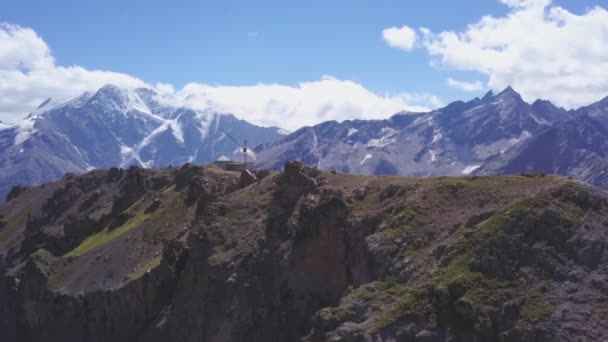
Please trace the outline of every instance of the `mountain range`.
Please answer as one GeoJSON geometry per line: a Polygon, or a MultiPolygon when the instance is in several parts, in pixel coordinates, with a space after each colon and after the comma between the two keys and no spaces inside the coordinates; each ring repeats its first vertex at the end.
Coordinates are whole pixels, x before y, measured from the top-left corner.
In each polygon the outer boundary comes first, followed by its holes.
{"type": "Polygon", "coordinates": [[[608,175],[606,171],[608,167],[608,160],[606,152],[608,148],[608,97],[597,103],[566,113],[571,119],[543,127],[540,131],[530,138],[517,144],[505,153],[489,159],[476,173],[481,174],[504,174],[526,172],[543,172],[571,176],[585,181],[592,184],[604,187],[608,185],[608,175]]]}
{"type": "Polygon", "coordinates": [[[57,179],[67,173],[80,173],[100,168],[139,166],[149,168],[158,168],[190,162],[198,164],[208,163],[223,155],[231,156],[238,146],[226,137],[225,131],[254,145],[277,140],[285,131],[275,127],[258,127],[229,114],[223,114],[210,111],[198,111],[181,106],[169,105],[158,100],[157,94],[149,89],[126,90],[109,84],[94,93],[85,93],[66,102],[54,103],[51,99],[44,102],[24,120],[15,125],[0,127],[0,196],[4,196],[15,184],[32,185],[57,179]]]}
{"type": "Polygon", "coordinates": [[[531,104],[525,102],[515,90],[509,87],[497,94],[489,92],[482,98],[476,98],[468,102],[458,101],[428,113],[399,113],[385,120],[356,120],[340,122],[330,121],[311,127],[304,127],[277,141],[260,146],[256,150],[260,167],[278,169],[288,160],[300,160],[306,164],[349,173],[377,175],[430,176],[446,176],[543,172],[577,177],[596,185],[608,186],[608,179],[603,171],[608,164],[606,156],[608,133],[608,98],[594,104],[574,110],[559,108],[548,101],[538,100],[531,104]]]}
{"type": "Polygon", "coordinates": [[[485,96],[468,101],[456,101],[444,107],[425,113],[400,112],[385,120],[349,120],[342,122],[330,121],[299,129],[291,134],[277,127],[260,127],[239,119],[232,115],[206,110],[196,110],[164,101],[151,89],[130,90],[108,85],[93,93],[87,93],[65,102],[45,101],[24,120],[14,125],[0,124],[0,196],[4,197],[14,185],[33,185],[57,179],[66,173],[82,173],[93,169],[136,165],[146,168],[157,168],[187,163],[202,164],[212,162],[222,155],[231,155],[238,147],[223,131],[249,142],[255,148],[258,168],[281,169],[287,160],[299,160],[308,165],[349,173],[373,175],[435,176],[482,175],[533,172],[544,172],[576,177],[595,185],[608,186],[606,147],[608,143],[608,97],[596,103],[574,110],[566,110],[541,99],[528,104],[511,86],[498,93],[488,92],[485,96]]]}

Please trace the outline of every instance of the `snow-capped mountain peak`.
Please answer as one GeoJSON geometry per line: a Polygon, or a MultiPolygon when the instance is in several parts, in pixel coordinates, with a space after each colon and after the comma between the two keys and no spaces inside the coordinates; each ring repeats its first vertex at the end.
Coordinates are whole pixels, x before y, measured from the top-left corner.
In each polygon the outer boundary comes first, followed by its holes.
{"type": "Polygon", "coordinates": [[[113,85],[106,85],[99,89],[98,92],[88,101],[92,104],[103,106],[110,109],[113,109],[125,115],[130,112],[136,111],[141,113],[152,114],[151,110],[135,91],[118,87],[113,85]]]}
{"type": "Polygon", "coordinates": [[[446,175],[457,175],[468,174],[481,167],[488,158],[500,155],[515,145],[526,141],[537,132],[551,124],[568,118],[559,118],[558,112],[546,113],[542,111],[537,112],[510,86],[496,94],[490,91],[481,99],[477,98],[467,102],[457,101],[439,109],[426,113],[398,114],[387,120],[347,121],[340,123],[325,123],[295,132],[276,142],[257,150],[259,166],[278,168],[288,159],[300,159],[309,164],[353,173],[374,174],[397,174],[415,176],[446,175]]]}
{"type": "Polygon", "coordinates": [[[107,84],[94,93],[87,93],[60,103],[46,101],[22,121],[14,125],[4,127],[0,125],[0,159],[4,163],[0,169],[0,196],[4,195],[15,184],[35,184],[56,179],[67,172],[85,172],[94,168],[107,168],[117,166],[127,167],[133,164],[145,167],[161,167],[189,162],[202,164],[211,162],[223,155],[230,155],[238,146],[228,139],[221,139],[224,130],[244,139],[252,146],[277,140],[282,136],[278,127],[258,127],[228,114],[223,115],[210,110],[200,111],[187,108],[178,104],[170,105],[157,100],[157,95],[153,90],[144,88],[133,90],[107,84]]]}

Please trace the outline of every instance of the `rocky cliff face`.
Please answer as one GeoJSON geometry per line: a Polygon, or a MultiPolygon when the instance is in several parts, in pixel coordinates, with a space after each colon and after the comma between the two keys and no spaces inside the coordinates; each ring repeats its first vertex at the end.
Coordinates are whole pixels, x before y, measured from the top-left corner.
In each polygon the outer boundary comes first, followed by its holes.
{"type": "Polygon", "coordinates": [[[153,171],[136,168],[95,171],[82,176],[66,176],[60,181],[33,188],[15,188],[0,209],[0,299],[2,303],[0,340],[5,341],[373,341],[549,341],[600,340],[608,338],[608,308],[607,197],[604,192],[567,179],[541,175],[425,179],[359,176],[323,172],[289,161],[282,173],[259,172],[253,184],[241,183],[239,174],[208,167],[187,166],[153,171]]]}

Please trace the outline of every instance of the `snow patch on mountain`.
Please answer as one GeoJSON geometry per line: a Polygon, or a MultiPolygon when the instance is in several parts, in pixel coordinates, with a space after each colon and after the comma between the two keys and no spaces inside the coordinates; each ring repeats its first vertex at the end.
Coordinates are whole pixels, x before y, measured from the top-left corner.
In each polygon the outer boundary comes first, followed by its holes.
{"type": "Polygon", "coordinates": [[[548,122],[547,121],[543,119],[539,119],[533,112],[529,112],[530,116],[536,123],[541,124],[548,124],[548,122]]]}
{"type": "Polygon", "coordinates": [[[429,149],[430,159],[429,163],[437,162],[438,161],[437,156],[437,151],[432,149],[430,151],[429,149]]]}
{"type": "Polygon", "coordinates": [[[184,137],[182,124],[176,121],[170,121],[169,126],[172,132],[172,134],[176,139],[179,143],[184,144],[184,137]]]}
{"type": "Polygon", "coordinates": [[[360,165],[362,165],[368,160],[372,158],[374,156],[371,154],[367,153],[363,159],[361,160],[360,165]]]}
{"type": "Polygon", "coordinates": [[[398,133],[393,129],[388,127],[383,127],[379,132],[384,135],[379,138],[370,139],[366,145],[368,147],[372,147],[381,148],[395,143],[396,141],[397,140],[393,137],[398,133]]]}
{"type": "Polygon", "coordinates": [[[482,145],[478,145],[474,147],[474,151],[477,157],[481,159],[485,159],[495,155],[504,153],[507,150],[513,146],[531,137],[532,133],[524,130],[518,137],[507,139],[501,139],[496,141],[491,144],[482,145]]]}
{"type": "Polygon", "coordinates": [[[480,167],[482,166],[480,165],[469,165],[462,170],[462,174],[468,175],[475,171],[476,170],[480,167]]]}
{"type": "Polygon", "coordinates": [[[370,139],[366,145],[368,147],[372,147],[381,148],[392,144],[396,142],[396,139],[392,138],[387,138],[386,136],[378,139],[370,139]]]}
{"type": "Polygon", "coordinates": [[[443,138],[443,134],[442,134],[441,130],[437,129],[435,129],[431,143],[433,143],[437,142],[443,138]]]}
{"type": "Polygon", "coordinates": [[[291,132],[285,129],[280,128],[280,129],[277,130],[277,133],[281,135],[289,135],[291,132]]]}
{"type": "Polygon", "coordinates": [[[201,135],[201,140],[207,137],[212,124],[215,119],[215,132],[217,133],[219,126],[219,121],[221,114],[214,113],[208,112],[194,111],[197,118],[198,129],[201,135]]]}
{"type": "Polygon", "coordinates": [[[396,134],[397,133],[395,129],[388,127],[383,127],[380,131],[380,133],[385,135],[386,136],[392,136],[396,134]]]}
{"type": "Polygon", "coordinates": [[[214,140],[214,144],[219,142],[226,138],[226,134],[223,132],[221,132],[220,136],[214,140]]]}
{"type": "Polygon", "coordinates": [[[352,128],[349,128],[347,133],[347,137],[349,137],[357,133],[358,131],[358,129],[354,128],[350,127],[352,128]]]}
{"type": "Polygon", "coordinates": [[[523,141],[531,137],[533,135],[529,131],[523,130],[519,137],[513,138],[508,140],[507,147],[510,147],[523,141]]]}
{"type": "Polygon", "coordinates": [[[66,101],[60,102],[55,102],[54,100],[50,99],[41,104],[40,106],[29,115],[30,117],[35,116],[42,116],[48,112],[59,109],[68,107],[73,108],[78,108],[83,106],[95,95],[90,92],[86,92],[76,97],[67,99],[66,101]]]}
{"type": "Polygon", "coordinates": [[[17,129],[17,133],[14,140],[14,145],[20,145],[31,137],[37,130],[35,129],[36,117],[29,117],[22,121],[15,126],[17,129]]]}
{"type": "Polygon", "coordinates": [[[151,112],[147,105],[135,92],[122,89],[113,85],[106,85],[99,90],[90,101],[95,104],[101,105],[111,110],[125,115],[130,112],[135,111],[147,114],[151,114],[151,112]]]}
{"type": "MultiPolygon", "coordinates": [[[[140,165],[145,168],[149,168],[153,166],[153,162],[152,160],[145,162],[141,159],[141,151],[153,141],[156,137],[170,128],[172,121],[168,121],[154,130],[147,136],[134,148],[129,157],[123,160],[121,167],[125,167],[135,160],[140,165]]],[[[121,150],[122,153],[122,147],[121,150]]]]}
{"type": "Polygon", "coordinates": [[[120,146],[121,160],[124,162],[126,160],[133,154],[134,150],[132,147],[127,146],[123,144],[123,145],[120,146]]]}
{"type": "Polygon", "coordinates": [[[433,120],[433,116],[429,113],[430,114],[420,116],[413,121],[413,125],[417,126],[422,124],[431,122],[433,120]]]}
{"type": "Polygon", "coordinates": [[[135,110],[141,112],[141,113],[152,114],[151,110],[150,109],[147,105],[136,93],[132,92],[127,92],[127,97],[126,110],[128,111],[135,110]]]}
{"type": "Polygon", "coordinates": [[[61,103],[56,103],[53,99],[49,98],[48,99],[41,103],[34,111],[30,113],[29,117],[32,117],[40,115],[45,112],[59,105],[61,103]]]}

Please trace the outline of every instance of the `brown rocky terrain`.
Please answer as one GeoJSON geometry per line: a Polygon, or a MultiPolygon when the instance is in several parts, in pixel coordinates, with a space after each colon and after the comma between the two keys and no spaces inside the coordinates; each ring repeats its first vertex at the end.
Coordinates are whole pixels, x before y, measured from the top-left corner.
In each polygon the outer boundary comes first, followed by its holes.
{"type": "Polygon", "coordinates": [[[608,339],[608,196],[601,190],[564,178],[540,175],[419,179],[413,178],[358,176],[318,171],[290,161],[282,173],[258,172],[254,177],[209,167],[187,166],[152,171],[139,168],[100,170],[80,176],[68,175],[59,181],[32,188],[13,188],[0,210],[0,341],[372,341],[600,341],[608,339]]]}

